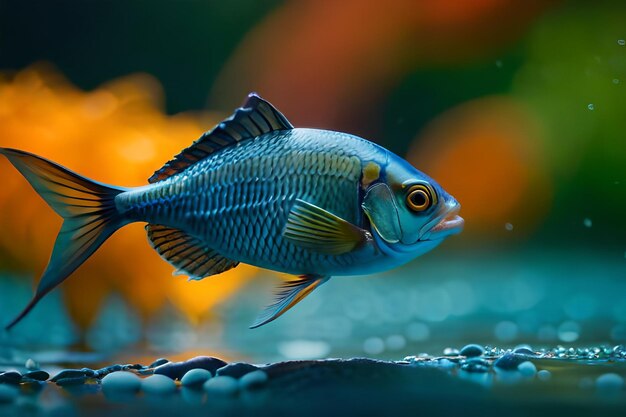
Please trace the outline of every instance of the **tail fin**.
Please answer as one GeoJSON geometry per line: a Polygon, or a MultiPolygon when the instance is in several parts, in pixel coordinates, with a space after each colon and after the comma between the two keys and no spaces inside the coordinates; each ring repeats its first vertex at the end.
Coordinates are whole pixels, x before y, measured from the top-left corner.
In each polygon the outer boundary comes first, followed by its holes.
{"type": "Polygon", "coordinates": [[[115,207],[115,196],[127,190],[106,185],[87,179],[52,162],[32,154],[14,149],[0,148],[0,153],[8,158],[52,209],[65,219],[57,237],[50,260],[31,301],[21,313],[6,326],[7,331],[27,315],[44,296],[62,282],[99,248],[101,244],[119,228],[126,224],[122,216],[115,207]]]}

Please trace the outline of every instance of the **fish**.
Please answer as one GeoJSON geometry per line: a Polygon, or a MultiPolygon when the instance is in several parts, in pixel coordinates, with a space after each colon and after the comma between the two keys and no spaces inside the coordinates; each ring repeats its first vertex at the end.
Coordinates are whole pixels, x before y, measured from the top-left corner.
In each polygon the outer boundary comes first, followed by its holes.
{"type": "Polygon", "coordinates": [[[364,275],[396,268],[433,249],[449,236],[460,233],[465,221],[459,216],[460,204],[435,181],[392,152],[370,141],[347,133],[309,128],[295,128],[279,110],[255,93],[251,93],[240,108],[169,161],[149,178],[147,185],[131,188],[110,185],[91,180],[42,157],[16,149],[0,148],[0,154],[5,156],[63,221],[48,264],[28,305],[5,328],[10,329],[26,316],[42,298],[65,280],[117,230],[131,223],[144,221],[149,242],[159,255],[175,268],[175,272],[196,280],[219,274],[243,263],[296,276],[281,285],[274,301],[257,318],[250,328],[257,328],[278,318],[333,276],[364,275]]]}

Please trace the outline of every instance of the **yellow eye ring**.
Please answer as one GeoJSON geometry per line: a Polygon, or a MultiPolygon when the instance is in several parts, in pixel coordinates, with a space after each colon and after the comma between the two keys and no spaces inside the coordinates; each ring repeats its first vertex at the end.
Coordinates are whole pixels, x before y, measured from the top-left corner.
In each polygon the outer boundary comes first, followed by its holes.
{"type": "Polygon", "coordinates": [[[413,211],[417,212],[421,212],[427,210],[432,204],[431,192],[427,186],[421,184],[412,186],[409,190],[406,197],[406,203],[409,208],[413,211]]]}

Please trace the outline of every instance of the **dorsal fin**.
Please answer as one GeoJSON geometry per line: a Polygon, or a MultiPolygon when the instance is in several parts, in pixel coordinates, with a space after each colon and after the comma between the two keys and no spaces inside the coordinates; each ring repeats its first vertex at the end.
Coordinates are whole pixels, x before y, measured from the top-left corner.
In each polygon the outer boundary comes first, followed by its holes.
{"type": "Polygon", "coordinates": [[[148,181],[152,183],[160,181],[184,170],[191,165],[224,148],[234,145],[243,140],[256,137],[274,131],[294,129],[291,123],[271,104],[255,93],[251,93],[242,107],[237,109],[231,116],[220,123],[213,129],[205,133],[189,147],[185,149],[152,175],[148,181]]]}

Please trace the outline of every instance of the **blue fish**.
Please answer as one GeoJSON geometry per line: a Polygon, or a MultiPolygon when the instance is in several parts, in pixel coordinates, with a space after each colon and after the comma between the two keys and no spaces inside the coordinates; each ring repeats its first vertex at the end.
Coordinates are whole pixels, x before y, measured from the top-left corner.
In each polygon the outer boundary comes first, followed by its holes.
{"type": "Polygon", "coordinates": [[[0,148],[0,152],[15,166],[41,196],[64,220],[54,246],[50,261],[29,304],[6,328],[14,326],[49,292],[62,282],[90,256],[118,229],[132,222],[146,222],[147,235],[154,249],[180,273],[197,280],[226,271],[242,263],[300,276],[283,285],[275,302],[264,310],[251,327],[259,327],[277,318],[333,276],[367,274],[395,268],[436,247],[447,237],[462,231],[463,219],[458,216],[459,203],[430,178],[393,153],[367,140],[348,134],[324,130],[296,128],[272,105],[255,94],[250,94],[242,107],[171,160],[149,178],[149,185],[136,188],[125,188],[103,184],[86,178],[39,156],[13,149],[0,148]]]}

